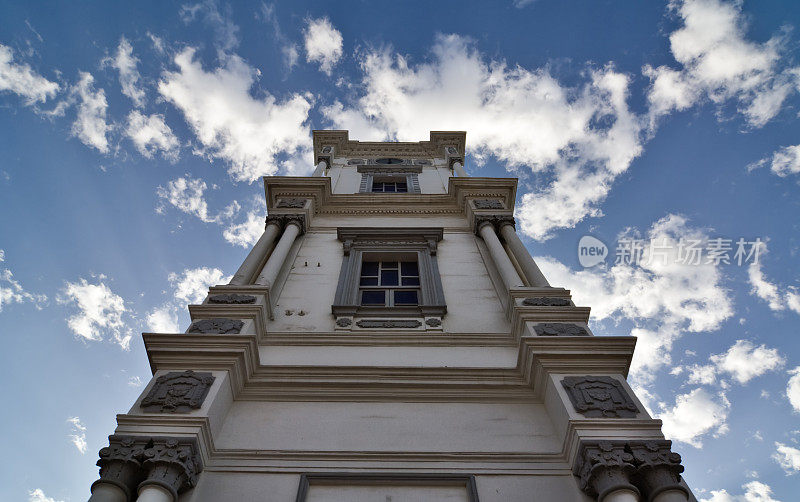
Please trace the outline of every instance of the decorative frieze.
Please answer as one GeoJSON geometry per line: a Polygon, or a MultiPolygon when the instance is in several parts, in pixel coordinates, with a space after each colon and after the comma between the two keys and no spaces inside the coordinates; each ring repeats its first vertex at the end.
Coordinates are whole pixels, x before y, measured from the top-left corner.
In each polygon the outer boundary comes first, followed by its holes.
{"type": "Polygon", "coordinates": [[[146,396],[140,401],[140,405],[146,412],[187,412],[200,408],[209,390],[215,379],[211,373],[197,373],[190,370],[180,372],[171,372],[157,378],[154,384],[146,396]]]}
{"type": "Polygon", "coordinates": [[[503,209],[504,207],[503,203],[497,199],[477,199],[473,201],[475,208],[480,210],[495,209],[503,209]]]}
{"type": "Polygon", "coordinates": [[[538,336],[589,336],[588,331],[583,327],[579,325],[571,323],[539,323],[534,326],[534,330],[538,336]]]}
{"type": "Polygon", "coordinates": [[[522,301],[522,305],[527,306],[571,306],[570,300],[564,298],[554,297],[530,297],[526,298],[522,301]]]}
{"type": "Polygon", "coordinates": [[[422,326],[422,323],[418,320],[361,320],[355,323],[359,328],[382,329],[413,328],[418,328],[422,326]]]}
{"type": "Polygon", "coordinates": [[[567,376],[561,382],[566,391],[573,406],[577,412],[589,418],[634,418],[640,411],[620,382],[615,378],[608,376],[567,376]]]}
{"type": "Polygon", "coordinates": [[[209,303],[216,304],[254,304],[256,301],[256,297],[251,295],[229,293],[223,294],[211,295],[208,300],[209,303]]]}
{"type": "Polygon", "coordinates": [[[275,207],[280,208],[296,208],[301,209],[305,207],[307,199],[299,198],[280,198],[275,207]]]}
{"type": "Polygon", "coordinates": [[[214,318],[210,319],[204,319],[193,322],[188,329],[188,333],[193,334],[239,334],[244,325],[244,321],[224,318],[214,318]]]}

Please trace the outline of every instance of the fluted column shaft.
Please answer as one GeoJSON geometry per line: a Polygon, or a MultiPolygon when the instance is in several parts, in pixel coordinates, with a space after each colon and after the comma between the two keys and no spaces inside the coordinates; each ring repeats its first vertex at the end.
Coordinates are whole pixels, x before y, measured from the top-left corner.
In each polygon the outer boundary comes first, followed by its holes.
{"type": "Polygon", "coordinates": [[[550,287],[549,283],[542,273],[519,237],[513,224],[509,222],[504,222],[500,224],[500,232],[520,266],[530,286],[537,287],[550,287]]]}
{"type": "Polygon", "coordinates": [[[258,266],[263,262],[266,255],[280,232],[280,226],[278,222],[274,221],[270,221],[266,226],[265,231],[259,239],[235,274],[229,284],[234,285],[248,285],[258,270],[258,266]]]}
{"type": "Polygon", "coordinates": [[[312,176],[317,177],[319,177],[323,175],[327,163],[324,159],[317,164],[317,165],[312,175],[312,176]]]}
{"type": "Polygon", "coordinates": [[[494,262],[505,284],[507,289],[523,286],[523,283],[515,269],[500,241],[491,222],[484,222],[479,225],[478,233],[483,239],[487,246],[494,262]]]}
{"type": "Polygon", "coordinates": [[[460,162],[457,161],[453,163],[453,169],[455,173],[456,173],[458,177],[467,177],[468,175],[460,162]]]}
{"type": "Polygon", "coordinates": [[[255,284],[271,287],[274,284],[277,277],[295,240],[302,230],[300,221],[289,220],[287,223],[281,237],[260,274],[256,280],[255,284]]]}

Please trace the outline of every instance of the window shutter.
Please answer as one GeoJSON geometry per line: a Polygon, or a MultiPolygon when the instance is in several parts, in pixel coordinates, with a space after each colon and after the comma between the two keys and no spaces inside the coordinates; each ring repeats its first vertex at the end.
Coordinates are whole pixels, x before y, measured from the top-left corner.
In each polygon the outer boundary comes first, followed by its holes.
{"type": "Polygon", "coordinates": [[[369,192],[371,187],[370,186],[370,174],[364,173],[362,173],[361,181],[360,183],[359,192],[362,193],[369,192]]]}
{"type": "Polygon", "coordinates": [[[408,184],[409,189],[409,193],[421,193],[421,191],[418,178],[418,174],[414,173],[409,175],[408,184]]]}

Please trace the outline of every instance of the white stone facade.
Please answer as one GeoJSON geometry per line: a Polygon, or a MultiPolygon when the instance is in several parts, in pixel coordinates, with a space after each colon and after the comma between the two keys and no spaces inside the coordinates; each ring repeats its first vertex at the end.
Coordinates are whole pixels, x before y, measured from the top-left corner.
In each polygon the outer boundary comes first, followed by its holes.
{"type": "Polygon", "coordinates": [[[593,337],[588,327],[589,308],[572,305],[568,290],[550,286],[517,238],[513,225],[516,179],[468,178],[463,168],[464,132],[431,133],[430,141],[415,143],[361,143],[349,140],[346,130],[314,132],[316,169],[314,177],[265,177],[268,219],[265,233],[229,285],[213,286],[203,304],[189,306],[193,323],[186,333],[143,334],[154,377],[127,414],[118,416],[118,428],[100,455],[101,477],[93,486],[92,501],[395,501],[638,501],[675,502],[695,499],[680,479],[681,462],[625,381],[635,343],[632,337],[593,337]],[[370,307],[342,298],[358,296],[342,274],[358,274],[358,264],[366,260],[418,260],[420,280],[418,305],[370,307]],[[406,193],[372,193],[370,183],[406,183],[406,193]]]}

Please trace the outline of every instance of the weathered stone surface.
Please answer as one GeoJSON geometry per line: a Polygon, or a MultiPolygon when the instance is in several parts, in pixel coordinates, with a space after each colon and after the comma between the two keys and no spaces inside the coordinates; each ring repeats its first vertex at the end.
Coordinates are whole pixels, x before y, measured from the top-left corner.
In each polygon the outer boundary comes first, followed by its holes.
{"type": "Polygon", "coordinates": [[[681,473],[685,470],[681,463],[681,456],[671,451],[671,440],[648,440],[646,441],[630,441],[628,445],[637,466],[636,482],[650,501],[660,493],[667,490],[683,491],[688,497],[688,490],[681,483],[681,473]]]}
{"type": "Polygon", "coordinates": [[[157,378],[154,384],[146,396],[142,399],[140,406],[148,412],[187,412],[200,408],[209,390],[215,379],[211,373],[198,373],[189,370],[181,372],[171,372],[157,378]]]}
{"type": "Polygon", "coordinates": [[[568,299],[556,297],[530,297],[524,299],[522,303],[525,306],[571,306],[571,303],[568,299]]]}
{"type": "Polygon", "coordinates": [[[503,203],[497,199],[475,199],[474,204],[476,209],[503,209],[504,207],[503,203]]]}
{"type": "Polygon", "coordinates": [[[539,323],[534,326],[535,333],[540,336],[589,336],[588,330],[578,325],[570,323],[539,323]]]}
{"type": "Polygon", "coordinates": [[[193,322],[189,328],[187,333],[196,334],[238,334],[244,325],[244,321],[224,318],[215,318],[211,319],[205,319],[193,322]]]}
{"type": "Polygon", "coordinates": [[[430,318],[425,321],[426,325],[430,327],[439,327],[442,325],[442,321],[440,319],[436,318],[430,318]]]}
{"type": "Polygon", "coordinates": [[[609,376],[567,376],[562,381],[562,385],[566,390],[570,400],[577,412],[589,418],[630,418],[635,417],[639,410],[619,381],[609,376]]]}
{"type": "Polygon", "coordinates": [[[209,303],[218,304],[254,304],[256,301],[256,297],[251,295],[237,294],[227,293],[229,294],[225,294],[211,295],[209,298],[209,303]]]}
{"type": "Polygon", "coordinates": [[[639,490],[629,481],[635,470],[633,455],[627,450],[624,441],[600,441],[595,443],[583,443],[578,458],[575,473],[580,479],[580,486],[582,490],[592,497],[602,501],[607,494],[617,490],[626,489],[638,494],[639,490]]]}
{"type": "Polygon", "coordinates": [[[345,317],[341,317],[336,320],[336,325],[343,328],[351,326],[352,322],[352,319],[345,317]]]}
{"type": "Polygon", "coordinates": [[[385,328],[389,329],[400,328],[417,328],[422,325],[420,321],[416,320],[361,320],[356,323],[356,325],[361,328],[373,328],[380,329],[385,328]]]}
{"type": "Polygon", "coordinates": [[[160,486],[171,492],[175,500],[179,499],[178,494],[196,485],[198,476],[202,468],[198,453],[193,441],[189,442],[174,438],[154,438],[143,453],[142,468],[148,472],[146,478],[139,487],[151,484],[160,486]]]}

